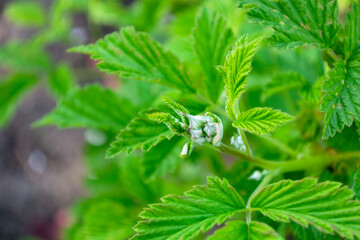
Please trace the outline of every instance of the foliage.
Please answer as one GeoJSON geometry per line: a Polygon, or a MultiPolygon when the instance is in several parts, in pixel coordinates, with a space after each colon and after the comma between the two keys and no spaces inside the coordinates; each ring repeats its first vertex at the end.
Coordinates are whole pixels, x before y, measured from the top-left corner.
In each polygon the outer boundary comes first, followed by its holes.
{"type": "Polygon", "coordinates": [[[75,204],[73,210],[74,224],[67,232],[67,239],[80,240],[109,239],[270,239],[360,239],[359,171],[354,168],[360,157],[360,5],[358,1],[340,2],[333,0],[300,1],[296,0],[206,0],[202,1],[164,0],[141,0],[133,2],[110,0],[87,0],[77,1],[59,0],[54,2],[50,14],[45,14],[41,6],[33,2],[15,2],[6,7],[5,16],[11,21],[22,26],[42,29],[27,40],[6,42],[0,49],[0,56],[7,76],[0,80],[0,127],[6,127],[20,102],[33,87],[44,85],[56,102],[55,108],[32,125],[36,127],[55,125],[60,128],[83,128],[101,135],[105,140],[98,144],[89,141],[85,147],[84,157],[88,174],[85,178],[89,195],[75,204]],[[93,43],[71,41],[72,15],[81,12],[88,19],[90,39],[100,39],[93,43]],[[55,60],[47,49],[53,44],[66,44],[73,56],[82,59],[90,58],[81,69],[72,63],[55,60]],[[32,16],[23,11],[29,4],[35,9],[32,16]],[[108,32],[109,27],[120,30],[103,36],[102,32],[108,32]],[[64,20],[63,15],[71,16],[64,20]]]}

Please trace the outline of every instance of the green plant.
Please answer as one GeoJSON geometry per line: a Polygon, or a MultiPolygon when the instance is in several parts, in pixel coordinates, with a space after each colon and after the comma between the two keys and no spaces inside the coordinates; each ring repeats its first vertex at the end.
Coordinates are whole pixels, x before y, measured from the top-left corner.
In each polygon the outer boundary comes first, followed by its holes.
{"type": "MultiPolygon", "coordinates": [[[[208,239],[283,239],[287,236],[294,236],[300,239],[360,239],[360,204],[354,192],[342,184],[353,185],[357,195],[359,188],[359,171],[355,175],[354,162],[360,158],[359,128],[356,124],[360,121],[360,3],[353,1],[345,24],[340,23],[337,0],[300,1],[296,0],[241,0],[238,6],[246,10],[250,20],[271,27],[274,31],[260,28],[247,34],[241,34],[247,25],[241,21],[241,31],[221,14],[213,1],[207,1],[199,10],[190,36],[174,29],[174,38],[162,44],[146,33],[137,31],[132,27],[124,27],[91,45],[75,47],[70,50],[90,55],[101,71],[118,76],[121,83],[120,90],[107,89],[98,85],[90,85],[69,90],[59,102],[55,110],[36,122],[35,126],[54,124],[60,127],[85,127],[108,138],[99,146],[88,146],[87,153],[89,169],[94,177],[87,180],[93,195],[78,205],[77,222],[68,233],[70,239],[123,239],[133,235],[133,239],[204,239],[212,228],[217,230],[208,239]],[[160,196],[171,193],[179,194],[195,183],[202,182],[207,174],[218,176],[207,178],[207,186],[198,186],[182,195],[168,195],[162,198],[160,203],[155,203],[160,196]],[[287,49],[275,54],[266,45],[287,49]],[[107,159],[93,160],[104,154],[105,148],[107,159]],[[139,211],[141,220],[137,222],[135,216],[139,211]],[[303,45],[312,47],[292,50],[303,45]]],[[[223,9],[243,17],[243,13],[232,9],[232,0],[223,9]]]]}

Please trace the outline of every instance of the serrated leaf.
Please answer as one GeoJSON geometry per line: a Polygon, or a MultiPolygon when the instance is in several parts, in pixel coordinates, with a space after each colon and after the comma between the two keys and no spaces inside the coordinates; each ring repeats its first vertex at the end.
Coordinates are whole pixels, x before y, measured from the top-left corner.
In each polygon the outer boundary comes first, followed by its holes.
{"type": "Polygon", "coordinates": [[[277,129],[276,128],[294,119],[293,117],[286,113],[282,112],[279,110],[275,110],[271,108],[253,108],[249,110],[241,113],[233,124],[234,127],[240,128],[252,133],[260,135],[269,134],[277,129]]]}
{"type": "Polygon", "coordinates": [[[247,35],[243,35],[237,42],[233,48],[232,51],[227,54],[224,66],[219,66],[218,69],[222,76],[225,84],[225,91],[227,99],[226,104],[226,112],[231,118],[235,120],[237,115],[234,109],[235,104],[242,94],[246,89],[246,85],[247,77],[251,69],[251,65],[252,59],[256,52],[262,39],[260,38],[256,39],[252,42],[248,42],[247,35]]]}
{"type": "Polygon", "coordinates": [[[141,167],[145,180],[151,180],[157,177],[161,177],[169,173],[173,172],[176,168],[181,162],[182,160],[179,155],[181,148],[178,144],[179,140],[178,138],[174,138],[170,141],[163,141],[149,151],[144,153],[142,157],[141,167]]]}
{"type": "Polygon", "coordinates": [[[177,115],[181,117],[184,121],[184,114],[190,114],[188,110],[185,107],[178,103],[168,97],[164,95],[162,95],[162,98],[166,105],[170,107],[173,111],[177,113],[177,115]]]}
{"type": "Polygon", "coordinates": [[[318,183],[316,179],[308,178],[296,181],[290,180],[283,180],[269,185],[256,194],[252,200],[250,208],[258,210],[268,217],[275,221],[288,222],[291,220],[305,227],[312,225],[322,232],[329,234],[336,233],[345,238],[352,239],[355,237],[360,237],[360,202],[352,200],[354,192],[337,182],[329,182],[318,183]]]}
{"type": "Polygon", "coordinates": [[[78,127],[89,128],[95,128],[116,131],[125,127],[130,120],[135,116],[137,109],[128,101],[117,96],[112,90],[101,87],[97,85],[90,85],[82,89],[79,88],[69,92],[64,98],[60,100],[57,107],[53,111],[46,115],[41,119],[34,123],[35,126],[56,125],[61,128],[74,128],[78,127]]]}
{"type": "Polygon", "coordinates": [[[221,224],[235,213],[245,209],[245,204],[235,189],[231,187],[227,181],[216,177],[208,177],[208,186],[195,186],[192,191],[187,192],[182,196],[169,195],[161,199],[163,203],[157,204],[152,204],[139,215],[143,220],[139,222],[134,228],[137,233],[132,239],[173,239],[179,240],[192,239],[202,232],[206,232],[212,228],[217,224],[221,224]]]}
{"type": "Polygon", "coordinates": [[[5,126],[8,122],[14,113],[18,104],[21,100],[26,94],[29,90],[37,81],[35,77],[30,75],[16,75],[6,80],[0,82],[0,128],[5,126]]]}
{"type": "Polygon", "coordinates": [[[283,240],[284,238],[279,235],[275,230],[268,225],[264,223],[253,221],[248,225],[245,221],[231,221],[226,224],[226,226],[216,231],[214,235],[210,236],[207,240],[225,240],[223,239],[230,240],[283,240]]]}
{"type": "Polygon", "coordinates": [[[226,26],[226,22],[222,16],[211,10],[206,8],[203,8],[196,17],[195,26],[192,35],[194,40],[193,45],[196,55],[204,74],[205,74],[204,82],[209,98],[214,102],[216,102],[223,88],[222,80],[218,74],[215,66],[222,64],[229,46],[233,40],[233,34],[230,28],[226,26]]]}
{"type": "Polygon", "coordinates": [[[146,114],[149,119],[156,122],[165,124],[172,132],[178,135],[181,135],[187,133],[186,128],[185,130],[184,125],[181,124],[178,119],[174,118],[170,113],[158,112],[153,112],[155,113],[150,113],[146,114]]]}
{"type": "Polygon", "coordinates": [[[359,44],[360,38],[360,27],[359,29],[360,23],[360,4],[356,1],[353,2],[352,10],[347,16],[347,24],[345,28],[346,30],[345,49],[345,53],[346,59],[349,59],[354,52],[354,50],[357,46],[359,44]]]}
{"type": "Polygon", "coordinates": [[[339,132],[343,130],[344,126],[351,126],[354,119],[360,120],[360,45],[358,45],[353,52],[355,52],[347,62],[341,60],[335,63],[334,68],[328,73],[328,77],[323,84],[322,90],[324,94],[321,99],[321,111],[325,113],[324,121],[325,125],[323,132],[323,138],[326,139],[335,135],[337,131],[339,132]]]}
{"type": "Polygon", "coordinates": [[[308,240],[320,239],[325,240],[339,240],[339,236],[337,235],[331,235],[325,234],[319,231],[314,227],[312,226],[304,227],[295,223],[291,223],[291,225],[295,239],[308,240]]]}
{"type": "Polygon", "coordinates": [[[257,23],[272,27],[276,31],[270,38],[271,44],[277,47],[282,48],[286,47],[291,48],[306,44],[313,44],[325,49],[332,49],[338,40],[337,36],[340,29],[340,25],[338,19],[338,9],[337,0],[315,0],[311,1],[289,0],[240,0],[239,7],[247,9],[247,13],[251,21],[257,23]]]}
{"type": "Polygon", "coordinates": [[[149,119],[145,116],[141,116],[133,119],[131,121],[117,136],[115,141],[112,142],[110,147],[107,151],[107,158],[113,157],[123,152],[130,153],[140,148],[143,151],[148,151],[160,142],[165,139],[171,140],[173,134],[167,127],[163,125],[149,119]]]}
{"type": "Polygon", "coordinates": [[[151,39],[148,34],[140,32],[136,32],[133,27],[123,27],[119,33],[115,32],[106,36],[104,39],[100,40],[95,44],[91,44],[86,46],[81,46],[71,49],[72,51],[89,54],[95,60],[99,61],[97,67],[102,71],[112,74],[116,74],[122,78],[142,80],[161,84],[170,87],[177,88],[182,91],[195,92],[184,65],[177,59],[175,55],[168,51],[164,50],[162,46],[157,42],[151,39]]]}

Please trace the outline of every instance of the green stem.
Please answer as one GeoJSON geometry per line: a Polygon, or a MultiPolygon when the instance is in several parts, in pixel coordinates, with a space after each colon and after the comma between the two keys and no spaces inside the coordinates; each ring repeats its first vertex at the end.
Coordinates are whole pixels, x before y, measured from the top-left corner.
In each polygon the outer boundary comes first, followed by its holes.
{"type": "Polygon", "coordinates": [[[279,172],[280,171],[276,170],[268,173],[263,179],[254,191],[249,198],[247,202],[246,209],[246,223],[249,225],[251,221],[251,202],[254,197],[267,185],[268,185],[275,176],[279,174],[279,172]]]}
{"type": "Polygon", "coordinates": [[[337,56],[335,52],[333,50],[329,50],[325,52],[331,57],[334,62],[336,62],[340,60],[339,56],[337,56]]]}
{"type": "Polygon", "coordinates": [[[249,144],[247,140],[247,138],[243,130],[239,128],[238,129],[238,133],[239,133],[242,140],[245,146],[246,150],[246,154],[249,156],[251,156],[251,150],[249,144]]]}
{"type": "Polygon", "coordinates": [[[205,145],[219,151],[231,155],[240,159],[248,162],[260,167],[264,169],[274,170],[278,169],[282,172],[289,172],[305,170],[310,169],[317,167],[325,167],[333,162],[333,158],[323,158],[325,157],[318,158],[314,157],[310,159],[308,158],[304,158],[300,160],[282,161],[272,161],[264,159],[254,156],[250,156],[243,153],[227,145],[223,144],[217,147],[210,144],[205,145]]]}

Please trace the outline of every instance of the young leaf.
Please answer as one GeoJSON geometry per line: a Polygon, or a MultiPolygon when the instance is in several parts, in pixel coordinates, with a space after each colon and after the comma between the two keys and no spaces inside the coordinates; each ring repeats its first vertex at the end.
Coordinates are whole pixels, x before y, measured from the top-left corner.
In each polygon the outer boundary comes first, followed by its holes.
{"type": "Polygon", "coordinates": [[[179,139],[175,138],[170,141],[163,141],[149,151],[143,154],[142,159],[141,165],[144,177],[147,180],[151,180],[155,178],[155,177],[164,176],[165,174],[173,172],[182,160],[179,156],[180,146],[178,145],[179,139]]]}
{"type": "Polygon", "coordinates": [[[42,126],[54,124],[62,128],[80,127],[89,128],[96,128],[117,131],[120,129],[125,127],[129,121],[133,118],[136,113],[136,108],[129,102],[118,97],[114,92],[109,89],[103,88],[97,85],[90,85],[82,89],[78,88],[71,91],[59,102],[57,107],[50,113],[45,116],[33,124],[36,126],[42,126]]]}
{"type": "Polygon", "coordinates": [[[260,135],[269,134],[277,129],[276,128],[294,119],[293,117],[286,113],[270,108],[253,108],[249,110],[241,113],[233,124],[234,127],[240,128],[253,133],[260,135]]]}
{"type": "Polygon", "coordinates": [[[16,75],[6,80],[0,82],[0,128],[7,124],[11,117],[14,113],[18,104],[28,91],[37,81],[35,77],[30,75],[16,75]]]}
{"type": "Polygon", "coordinates": [[[187,192],[182,196],[169,195],[161,199],[163,203],[149,205],[149,208],[145,209],[140,215],[143,220],[139,222],[134,228],[137,233],[132,239],[192,239],[202,232],[206,232],[212,228],[217,224],[221,224],[235,213],[245,209],[245,204],[234,188],[230,186],[226,180],[222,180],[218,178],[208,177],[208,186],[195,186],[192,191],[187,192]]]}
{"type": "Polygon", "coordinates": [[[333,48],[337,41],[337,36],[340,29],[340,25],[338,19],[338,9],[337,0],[315,0],[311,1],[289,0],[240,0],[239,7],[246,8],[248,15],[252,22],[259,23],[271,27],[275,30],[274,34],[270,37],[271,44],[280,48],[286,47],[291,48],[306,44],[314,44],[324,49],[333,48]]]}
{"type": "Polygon", "coordinates": [[[227,113],[232,119],[236,120],[236,114],[234,110],[235,103],[246,89],[246,84],[247,76],[251,70],[251,65],[252,59],[256,52],[262,39],[260,38],[256,39],[249,43],[245,34],[238,41],[233,48],[228,54],[225,61],[224,66],[219,66],[218,70],[221,74],[225,83],[225,91],[227,99],[226,104],[226,109],[227,113]]]}
{"type": "Polygon", "coordinates": [[[354,51],[356,52],[352,56],[346,63],[341,60],[335,63],[335,67],[330,71],[329,70],[328,78],[323,84],[322,90],[325,94],[321,97],[321,111],[325,113],[324,121],[325,125],[323,133],[323,138],[326,139],[334,136],[338,130],[338,132],[342,131],[345,125],[351,126],[353,122],[353,119],[360,120],[360,44],[354,51]]]}
{"type": "Polygon", "coordinates": [[[165,124],[172,132],[178,135],[181,135],[187,133],[186,129],[184,128],[185,126],[181,123],[180,123],[178,119],[174,118],[170,113],[158,112],[153,112],[155,113],[151,113],[147,114],[147,116],[150,120],[165,124]]]}
{"type": "Polygon", "coordinates": [[[130,153],[140,148],[144,151],[148,151],[160,142],[165,139],[165,138],[169,140],[172,138],[173,134],[167,127],[163,125],[149,119],[145,116],[141,116],[133,119],[131,121],[126,127],[126,128],[120,131],[114,142],[112,142],[110,147],[107,151],[107,158],[113,157],[123,152],[130,153]]]}
{"type": "Polygon", "coordinates": [[[288,180],[284,180],[267,186],[254,196],[251,203],[251,208],[259,210],[263,214],[275,221],[288,222],[291,220],[303,226],[307,227],[309,224],[314,226],[320,231],[328,234],[332,234],[336,233],[345,238],[352,239],[355,237],[360,237],[360,202],[352,200],[354,192],[337,182],[329,182],[317,183],[317,179],[306,178],[298,181],[288,180]]]}
{"type": "Polygon", "coordinates": [[[158,83],[170,87],[177,88],[182,91],[194,92],[191,82],[184,66],[171,52],[164,50],[162,46],[157,42],[151,39],[146,33],[138,32],[132,27],[123,27],[120,33],[116,32],[108,35],[103,39],[98,41],[96,44],[92,44],[85,46],[81,46],[71,49],[71,51],[79,52],[89,54],[95,60],[100,61],[97,65],[100,70],[107,73],[116,74],[123,78],[142,80],[158,83]]]}
{"type": "Polygon", "coordinates": [[[283,240],[284,238],[279,235],[275,230],[268,225],[264,223],[253,221],[248,225],[245,221],[231,221],[226,224],[226,226],[216,231],[215,234],[209,237],[208,240],[225,240],[223,239],[230,240],[283,240]]]}
{"type": "Polygon", "coordinates": [[[188,110],[185,107],[178,103],[168,97],[164,95],[162,95],[162,98],[166,105],[170,107],[173,111],[177,113],[177,115],[181,117],[184,122],[185,117],[183,116],[186,114],[190,114],[188,110]]]}
{"type": "Polygon", "coordinates": [[[229,46],[232,41],[233,35],[231,29],[226,26],[226,22],[223,17],[210,9],[204,8],[198,13],[192,35],[194,40],[193,45],[196,55],[205,76],[204,82],[209,98],[214,102],[216,102],[222,90],[223,83],[216,70],[215,66],[222,64],[229,46]]]}

